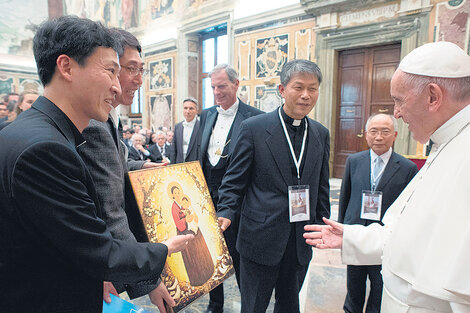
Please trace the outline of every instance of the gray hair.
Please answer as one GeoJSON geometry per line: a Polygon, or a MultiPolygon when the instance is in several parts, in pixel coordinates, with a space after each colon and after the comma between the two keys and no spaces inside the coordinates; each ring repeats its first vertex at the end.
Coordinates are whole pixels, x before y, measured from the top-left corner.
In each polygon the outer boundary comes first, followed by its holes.
{"type": "Polygon", "coordinates": [[[389,114],[379,113],[375,113],[377,114],[372,114],[367,120],[365,127],[365,131],[368,131],[369,123],[372,119],[376,117],[381,115],[390,118],[390,119],[393,123],[394,131],[397,131],[398,129],[398,124],[397,120],[393,115],[389,114]]]}
{"type": "Polygon", "coordinates": [[[165,136],[166,139],[166,135],[164,131],[159,130],[155,132],[156,136],[159,137],[157,136],[161,135],[165,136]]]}
{"type": "Polygon", "coordinates": [[[238,75],[238,74],[233,67],[228,64],[218,64],[211,70],[208,76],[210,77],[214,74],[219,72],[223,70],[225,70],[226,73],[229,79],[232,83],[236,83],[239,80],[238,75]]]}
{"type": "Polygon", "coordinates": [[[459,78],[450,78],[434,77],[424,76],[403,72],[403,79],[402,81],[404,86],[408,86],[417,94],[422,93],[426,86],[432,83],[436,84],[443,88],[448,92],[452,99],[458,101],[462,101],[466,100],[470,98],[470,76],[459,78]]]}
{"type": "Polygon", "coordinates": [[[144,136],[138,133],[134,133],[131,138],[132,141],[134,142],[136,138],[140,139],[144,145],[145,143],[145,141],[144,136]]]}
{"type": "Polygon", "coordinates": [[[284,65],[280,74],[280,79],[283,86],[287,85],[294,75],[301,73],[311,74],[316,76],[320,85],[322,81],[322,74],[317,64],[311,61],[302,59],[298,59],[296,60],[292,60],[284,64],[284,65]]]}
{"type": "Polygon", "coordinates": [[[182,101],[184,102],[183,103],[188,101],[190,102],[194,102],[192,103],[196,104],[196,108],[198,105],[198,101],[193,97],[188,97],[182,101]]]}

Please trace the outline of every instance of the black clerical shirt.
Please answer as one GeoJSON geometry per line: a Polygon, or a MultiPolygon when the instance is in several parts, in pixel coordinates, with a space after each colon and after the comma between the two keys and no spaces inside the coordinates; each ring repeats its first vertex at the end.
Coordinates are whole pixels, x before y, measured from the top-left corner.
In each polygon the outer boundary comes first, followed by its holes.
{"type": "MultiPolygon", "coordinates": [[[[284,111],[284,106],[281,110],[281,115],[284,121],[297,159],[299,159],[302,145],[303,137],[305,133],[305,129],[306,117],[302,118],[299,126],[293,126],[294,119],[288,116],[284,111]]],[[[287,146],[288,147],[290,164],[291,164],[292,174],[295,182],[299,181],[297,180],[297,170],[293,159],[288,146],[287,139],[284,139],[287,146]]],[[[301,164],[300,169],[300,173],[302,173],[303,167],[305,163],[305,158],[307,149],[308,139],[308,131],[307,136],[305,143],[304,154],[301,164]]]]}

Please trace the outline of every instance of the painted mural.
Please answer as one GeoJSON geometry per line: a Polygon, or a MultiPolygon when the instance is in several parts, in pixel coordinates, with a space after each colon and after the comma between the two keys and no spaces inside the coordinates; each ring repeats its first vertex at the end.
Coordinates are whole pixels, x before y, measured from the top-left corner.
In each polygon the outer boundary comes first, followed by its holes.
{"type": "Polygon", "coordinates": [[[279,107],[282,103],[282,98],[277,87],[277,86],[270,87],[266,87],[264,84],[260,86],[256,86],[255,107],[261,110],[266,112],[270,112],[274,110],[279,107]]]}
{"type": "Polygon", "coordinates": [[[273,37],[258,39],[256,42],[256,78],[274,77],[279,75],[283,65],[287,62],[288,56],[288,36],[286,33],[285,35],[273,36],[273,37]]]}
{"type": "Polygon", "coordinates": [[[171,111],[173,96],[172,94],[166,94],[160,95],[150,96],[150,118],[151,128],[153,131],[160,130],[163,128],[172,129],[172,116],[171,111]]]}
{"type": "Polygon", "coordinates": [[[152,91],[172,88],[173,84],[173,62],[172,58],[167,58],[169,59],[164,59],[149,63],[150,73],[150,91],[152,91]]]}
{"type": "Polygon", "coordinates": [[[0,3],[0,9],[3,13],[0,22],[0,54],[15,54],[19,55],[32,56],[32,39],[34,35],[34,31],[37,26],[48,17],[48,11],[47,0],[2,0],[0,3]]]}
{"type": "Polygon", "coordinates": [[[469,41],[470,35],[470,0],[452,0],[450,1],[444,2],[437,5],[436,14],[434,41],[449,41],[455,43],[470,54],[470,45],[469,41]]]}

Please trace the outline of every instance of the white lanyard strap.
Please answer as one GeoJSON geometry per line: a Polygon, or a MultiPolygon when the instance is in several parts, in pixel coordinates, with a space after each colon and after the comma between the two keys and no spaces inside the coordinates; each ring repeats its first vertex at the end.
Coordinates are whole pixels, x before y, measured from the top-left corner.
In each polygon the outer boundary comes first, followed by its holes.
{"type": "Polygon", "coordinates": [[[300,153],[299,160],[297,160],[291,141],[284,121],[281,115],[281,106],[278,111],[280,120],[288,143],[293,160],[297,170],[297,177],[300,184],[300,167],[302,160],[304,152],[308,126],[307,124],[307,120],[305,120],[305,129],[303,138],[302,143],[301,151],[300,153]]]}

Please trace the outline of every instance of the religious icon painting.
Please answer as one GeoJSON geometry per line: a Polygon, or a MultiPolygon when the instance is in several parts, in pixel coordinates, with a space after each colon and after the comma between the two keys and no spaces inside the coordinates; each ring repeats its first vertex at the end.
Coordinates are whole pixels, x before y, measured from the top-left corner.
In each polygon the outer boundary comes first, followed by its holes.
{"type": "Polygon", "coordinates": [[[172,122],[172,104],[173,94],[159,94],[154,96],[150,96],[150,118],[151,128],[156,131],[164,128],[170,129],[172,122]]]}
{"type": "Polygon", "coordinates": [[[149,83],[150,83],[149,90],[153,91],[173,88],[173,58],[169,58],[165,59],[159,60],[149,63],[150,78],[149,83]]]}
{"type": "Polygon", "coordinates": [[[217,286],[234,273],[232,261],[222,233],[218,225],[214,206],[199,162],[195,161],[156,168],[130,172],[129,176],[147,235],[150,242],[162,242],[176,235],[183,234],[193,234],[195,237],[182,252],[175,253],[168,257],[162,275],[162,280],[176,303],[173,312],[178,312],[217,286]]]}
{"type": "Polygon", "coordinates": [[[288,54],[288,41],[289,39],[287,34],[284,35],[274,36],[273,37],[257,39],[256,42],[256,78],[260,78],[275,77],[279,76],[283,65],[287,62],[288,54]]]}

